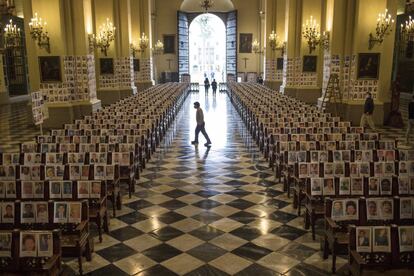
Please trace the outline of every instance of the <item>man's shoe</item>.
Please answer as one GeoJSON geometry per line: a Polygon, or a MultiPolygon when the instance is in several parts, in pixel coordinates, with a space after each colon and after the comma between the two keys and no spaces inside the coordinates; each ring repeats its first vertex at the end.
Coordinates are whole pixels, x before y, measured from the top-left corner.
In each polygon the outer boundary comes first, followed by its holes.
{"type": "Polygon", "coordinates": [[[205,143],[204,146],[207,147],[211,147],[211,143],[205,143]]]}
{"type": "Polygon", "coordinates": [[[198,142],[194,141],[192,141],[191,144],[194,145],[198,145],[198,142]]]}

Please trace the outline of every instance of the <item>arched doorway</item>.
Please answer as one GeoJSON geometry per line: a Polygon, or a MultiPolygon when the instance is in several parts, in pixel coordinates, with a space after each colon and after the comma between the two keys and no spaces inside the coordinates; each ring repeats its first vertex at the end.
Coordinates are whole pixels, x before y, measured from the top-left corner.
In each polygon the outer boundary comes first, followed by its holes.
{"type": "Polygon", "coordinates": [[[191,82],[196,82],[203,83],[205,76],[209,78],[211,83],[212,79],[214,79],[218,82],[224,82],[226,78],[226,27],[223,21],[217,16],[210,13],[198,15],[192,22],[189,27],[189,69],[191,77],[191,82]]]}

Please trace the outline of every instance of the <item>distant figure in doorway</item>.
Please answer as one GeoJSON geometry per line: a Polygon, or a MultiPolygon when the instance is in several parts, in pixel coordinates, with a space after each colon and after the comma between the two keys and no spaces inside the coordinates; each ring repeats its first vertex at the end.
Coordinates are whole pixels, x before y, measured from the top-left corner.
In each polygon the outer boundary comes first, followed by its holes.
{"type": "Polygon", "coordinates": [[[409,102],[408,111],[408,123],[406,135],[406,142],[408,145],[409,141],[410,133],[412,130],[414,126],[414,95],[413,97],[410,103],[409,102]]]}
{"type": "Polygon", "coordinates": [[[375,126],[372,119],[372,115],[374,110],[374,102],[372,98],[372,96],[370,92],[368,92],[366,98],[366,100],[364,106],[364,112],[361,117],[360,126],[364,128],[367,123],[371,129],[375,131],[375,126]]]}
{"type": "Polygon", "coordinates": [[[210,85],[209,79],[206,77],[204,81],[205,93],[209,93],[208,92],[210,85]]]}
{"type": "Polygon", "coordinates": [[[257,83],[261,85],[263,85],[263,80],[262,76],[258,76],[257,79],[257,83]]]}
{"type": "Polygon", "coordinates": [[[215,79],[213,79],[213,82],[211,84],[213,92],[213,94],[216,94],[217,88],[217,83],[215,79]]]}
{"type": "Polygon", "coordinates": [[[201,132],[207,141],[204,145],[207,147],[211,147],[211,141],[205,129],[205,123],[204,118],[203,111],[200,107],[200,103],[198,102],[194,102],[194,107],[197,111],[196,112],[196,117],[197,125],[195,131],[195,140],[191,142],[194,145],[198,145],[198,137],[200,132],[201,132]]]}

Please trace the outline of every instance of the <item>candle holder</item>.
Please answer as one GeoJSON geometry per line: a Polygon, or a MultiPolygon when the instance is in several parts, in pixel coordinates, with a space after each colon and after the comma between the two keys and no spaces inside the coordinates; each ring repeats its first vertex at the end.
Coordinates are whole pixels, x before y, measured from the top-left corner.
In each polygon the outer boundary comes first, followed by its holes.
{"type": "Polygon", "coordinates": [[[279,50],[281,51],[281,55],[283,56],[286,49],[286,42],[281,42],[278,40],[278,36],[275,32],[274,29],[271,34],[269,36],[269,44],[270,48],[272,51],[273,52],[277,50],[279,50]]]}
{"type": "Polygon", "coordinates": [[[43,21],[41,17],[40,16],[39,18],[37,13],[35,13],[35,17],[31,18],[31,20],[29,23],[30,34],[33,40],[37,41],[37,44],[40,49],[44,48],[49,54],[50,52],[50,39],[47,30],[47,22],[43,21]]]}
{"type": "Polygon", "coordinates": [[[153,54],[155,55],[159,55],[163,54],[164,48],[164,44],[159,40],[158,40],[155,45],[153,49],[152,50],[153,54]]]}
{"type": "Polygon", "coordinates": [[[19,29],[15,23],[14,25],[12,19],[10,19],[8,25],[7,23],[4,29],[4,47],[7,48],[13,48],[20,47],[21,45],[21,32],[20,27],[19,29]]]}
{"type": "Polygon", "coordinates": [[[302,33],[303,37],[307,40],[307,42],[309,49],[309,53],[311,54],[316,48],[319,45],[320,41],[321,35],[319,30],[320,28],[319,24],[316,23],[316,19],[313,18],[313,16],[310,16],[310,20],[306,20],[306,24],[303,24],[303,29],[302,33]]]}
{"type": "Polygon", "coordinates": [[[389,35],[392,31],[392,24],[394,23],[394,19],[392,18],[391,14],[389,14],[387,9],[386,8],[384,13],[379,13],[378,15],[376,29],[375,34],[374,36],[371,32],[369,35],[369,50],[371,50],[376,44],[381,45],[383,42],[385,37],[389,35]]]}
{"type": "Polygon", "coordinates": [[[265,52],[261,49],[260,44],[257,40],[256,38],[252,43],[252,51],[256,54],[261,54],[265,52]]]}
{"type": "Polygon", "coordinates": [[[130,48],[132,52],[133,57],[134,57],[136,56],[136,52],[144,53],[146,49],[147,49],[149,44],[149,40],[145,33],[142,33],[141,38],[140,36],[139,41],[138,45],[137,45],[133,43],[130,44],[130,48]]]}
{"type": "Polygon", "coordinates": [[[107,56],[107,51],[110,46],[111,42],[114,41],[115,37],[115,32],[116,28],[114,26],[112,22],[110,22],[108,18],[107,18],[105,23],[103,24],[99,27],[99,31],[95,37],[95,34],[89,34],[88,39],[90,48],[95,49],[99,48],[104,55],[107,56]]]}
{"type": "Polygon", "coordinates": [[[410,15],[407,21],[405,21],[405,24],[401,24],[400,33],[401,42],[403,45],[403,47],[406,47],[406,45],[408,42],[409,41],[414,41],[414,21],[410,15]]]}

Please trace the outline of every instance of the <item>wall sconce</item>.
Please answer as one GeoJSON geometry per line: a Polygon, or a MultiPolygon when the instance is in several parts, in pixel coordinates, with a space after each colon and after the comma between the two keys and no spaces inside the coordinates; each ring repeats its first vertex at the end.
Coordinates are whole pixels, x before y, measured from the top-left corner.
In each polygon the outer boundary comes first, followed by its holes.
{"type": "Polygon", "coordinates": [[[306,20],[306,24],[303,24],[303,29],[302,33],[303,37],[307,40],[308,45],[310,54],[314,51],[319,43],[320,43],[321,35],[319,30],[320,28],[319,24],[317,24],[315,19],[311,16],[310,15],[310,20],[306,20]]]}
{"type": "Polygon", "coordinates": [[[4,47],[6,48],[10,48],[19,47],[21,44],[21,32],[20,27],[19,29],[15,23],[14,25],[12,19],[10,19],[9,22],[4,29],[4,47]]]}
{"type": "Polygon", "coordinates": [[[153,54],[156,55],[161,55],[163,53],[164,49],[164,44],[159,40],[158,40],[155,45],[153,49],[152,50],[153,54]]]}
{"type": "Polygon", "coordinates": [[[49,54],[50,52],[50,39],[47,30],[47,22],[43,21],[41,17],[40,16],[39,18],[37,13],[35,13],[35,17],[30,19],[32,20],[29,23],[30,34],[33,40],[37,41],[37,44],[40,49],[44,48],[49,54]]]}
{"type": "Polygon", "coordinates": [[[252,51],[256,54],[260,54],[264,52],[262,50],[261,52],[260,44],[257,40],[256,38],[252,43],[252,51]]]}
{"type": "Polygon", "coordinates": [[[283,56],[285,52],[286,48],[286,42],[279,42],[278,40],[278,36],[275,32],[274,29],[271,34],[269,36],[269,43],[270,47],[273,52],[277,50],[281,50],[281,55],[283,56]]]}
{"type": "Polygon", "coordinates": [[[114,41],[116,28],[114,26],[112,22],[111,23],[107,17],[106,22],[99,27],[99,31],[97,35],[91,34],[88,37],[90,48],[94,48],[95,49],[100,48],[101,52],[106,56],[107,56],[107,51],[110,46],[110,42],[114,41]]]}
{"type": "Polygon", "coordinates": [[[378,14],[376,30],[375,37],[371,32],[369,35],[369,50],[370,50],[377,44],[381,45],[385,37],[391,33],[392,31],[392,24],[394,23],[394,19],[392,19],[391,14],[389,14],[387,9],[385,9],[385,13],[380,13],[378,14]]]}
{"type": "Polygon", "coordinates": [[[135,57],[137,51],[138,52],[144,53],[146,49],[147,49],[149,44],[149,40],[145,33],[142,33],[141,37],[139,38],[139,42],[138,46],[133,43],[130,44],[130,48],[132,52],[133,57],[135,57]]]}
{"type": "Polygon", "coordinates": [[[329,50],[330,46],[330,32],[328,31],[324,31],[322,34],[320,39],[320,43],[323,49],[325,50],[329,50]]]}
{"type": "Polygon", "coordinates": [[[405,22],[405,26],[404,24],[401,24],[400,33],[401,41],[404,45],[404,48],[408,41],[414,41],[414,21],[410,15],[408,21],[405,22]]]}

